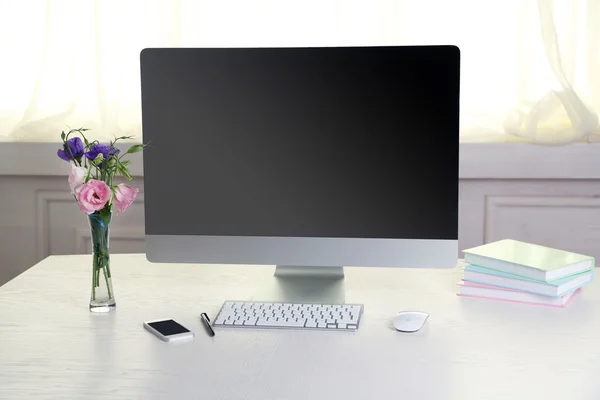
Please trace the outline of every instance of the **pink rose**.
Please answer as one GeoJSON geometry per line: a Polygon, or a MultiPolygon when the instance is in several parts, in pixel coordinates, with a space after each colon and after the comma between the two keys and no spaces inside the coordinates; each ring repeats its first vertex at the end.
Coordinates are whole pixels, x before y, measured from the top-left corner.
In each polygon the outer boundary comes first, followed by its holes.
{"type": "Polygon", "coordinates": [[[83,167],[76,166],[75,163],[71,163],[71,169],[69,175],[68,181],[71,189],[71,194],[77,194],[79,190],[83,184],[87,175],[87,168],[83,167]]]}
{"type": "Polygon", "coordinates": [[[91,214],[94,212],[102,209],[110,199],[111,191],[109,187],[105,182],[92,179],[79,188],[78,197],[78,203],[81,210],[87,214],[91,214]]]}
{"type": "Polygon", "coordinates": [[[134,201],[139,191],[139,189],[132,188],[124,184],[120,184],[115,188],[114,193],[113,203],[116,207],[118,212],[124,212],[134,201]]]}

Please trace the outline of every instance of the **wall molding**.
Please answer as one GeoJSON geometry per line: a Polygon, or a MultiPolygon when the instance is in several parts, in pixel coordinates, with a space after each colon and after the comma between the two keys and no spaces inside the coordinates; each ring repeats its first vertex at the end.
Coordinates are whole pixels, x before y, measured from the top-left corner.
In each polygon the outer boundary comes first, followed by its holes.
{"type": "Polygon", "coordinates": [[[45,258],[50,254],[49,243],[50,230],[49,221],[49,208],[51,203],[70,202],[76,202],[69,190],[39,190],[35,192],[36,200],[36,250],[38,259],[41,260],[45,258]]]}
{"type": "Polygon", "coordinates": [[[597,209],[600,214],[600,196],[595,195],[591,196],[504,196],[486,195],[485,199],[483,227],[483,243],[487,243],[493,234],[494,224],[494,212],[501,208],[560,208],[592,208],[597,209]]]}
{"type": "Polygon", "coordinates": [[[562,146],[554,146],[523,143],[461,143],[460,148],[460,179],[501,179],[516,180],[539,179],[568,180],[600,179],[600,143],[578,143],[562,146]]]}
{"type": "MultiPolygon", "coordinates": [[[[600,143],[579,143],[563,146],[552,146],[521,143],[460,143],[460,179],[600,179],[600,143]]],[[[69,164],[58,159],[56,153],[61,143],[46,143],[0,142],[0,176],[68,176],[69,164]]],[[[131,155],[132,164],[130,170],[133,176],[143,176],[143,153],[136,153],[131,155]]],[[[133,143],[124,143],[121,147],[125,152],[133,143]]]]}

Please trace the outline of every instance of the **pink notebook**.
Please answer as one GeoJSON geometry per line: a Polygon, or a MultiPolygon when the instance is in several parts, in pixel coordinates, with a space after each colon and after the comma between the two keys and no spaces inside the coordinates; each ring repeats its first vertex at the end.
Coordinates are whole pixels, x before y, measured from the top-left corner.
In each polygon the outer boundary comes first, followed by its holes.
{"type": "Polygon", "coordinates": [[[470,297],[513,302],[562,308],[565,307],[580,289],[559,297],[554,297],[537,294],[511,289],[466,281],[459,281],[459,296],[470,297]]]}

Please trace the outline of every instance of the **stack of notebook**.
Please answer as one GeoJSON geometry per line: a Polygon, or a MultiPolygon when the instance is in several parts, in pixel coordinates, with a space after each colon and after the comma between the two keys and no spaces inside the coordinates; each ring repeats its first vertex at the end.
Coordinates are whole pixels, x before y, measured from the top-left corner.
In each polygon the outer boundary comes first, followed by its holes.
{"type": "Polygon", "coordinates": [[[459,295],[463,296],[558,307],[564,307],[582,287],[590,283],[594,278],[594,258],[592,257],[566,251],[509,239],[507,239],[464,250],[464,259],[467,264],[464,270],[464,276],[459,285],[459,295]]]}

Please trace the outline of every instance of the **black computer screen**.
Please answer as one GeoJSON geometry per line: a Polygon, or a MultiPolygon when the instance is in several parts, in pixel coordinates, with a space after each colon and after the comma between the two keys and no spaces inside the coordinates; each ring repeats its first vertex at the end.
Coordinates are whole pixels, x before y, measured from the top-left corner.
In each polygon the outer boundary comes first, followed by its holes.
{"type": "Polygon", "coordinates": [[[451,46],[416,46],[408,47],[259,48],[233,49],[145,49],[141,54],[143,141],[151,143],[144,153],[146,233],[160,235],[208,235],[302,237],[457,239],[458,215],[459,72],[459,49],[451,46]]]}

